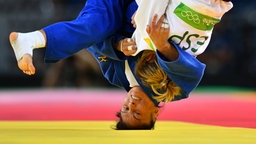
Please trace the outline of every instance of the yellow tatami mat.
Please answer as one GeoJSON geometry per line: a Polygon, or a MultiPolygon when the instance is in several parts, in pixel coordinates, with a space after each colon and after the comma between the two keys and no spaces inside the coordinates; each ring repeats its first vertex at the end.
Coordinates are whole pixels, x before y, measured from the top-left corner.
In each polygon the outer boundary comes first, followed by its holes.
{"type": "Polygon", "coordinates": [[[110,128],[116,123],[113,121],[53,121],[49,122],[45,121],[0,121],[0,144],[190,144],[256,144],[256,129],[224,127],[203,125],[187,123],[178,122],[160,121],[156,123],[155,130],[143,131],[117,131],[110,128]]]}

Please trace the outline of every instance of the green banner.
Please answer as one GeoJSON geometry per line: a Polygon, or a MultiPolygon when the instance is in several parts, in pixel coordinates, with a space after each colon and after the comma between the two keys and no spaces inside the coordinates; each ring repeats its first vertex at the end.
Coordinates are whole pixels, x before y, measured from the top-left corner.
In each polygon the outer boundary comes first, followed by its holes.
{"type": "Polygon", "coordinates": [[[197,12],[193,10],[184,4],[183,3],[179,3],[181,4],[174,10],[174,12],[176,15],[178,17],[186,23],[191,26],[197,29],[202,30],[212,30],[215,24],[219,22],[221,20],[202,14],[197,12]]]}

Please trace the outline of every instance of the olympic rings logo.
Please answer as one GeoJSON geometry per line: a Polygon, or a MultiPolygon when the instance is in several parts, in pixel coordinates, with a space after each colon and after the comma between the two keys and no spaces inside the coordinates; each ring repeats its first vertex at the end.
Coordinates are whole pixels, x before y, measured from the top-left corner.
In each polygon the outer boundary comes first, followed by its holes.
{"type": "Polygon", "coordinates": [[[196,14],[194,14],[190,11],[182,11],[181,14],[181,16],[186,18],[191,21],[192,21],[197,24],[200,24],[200,19],[198,15],[196,14]]]}

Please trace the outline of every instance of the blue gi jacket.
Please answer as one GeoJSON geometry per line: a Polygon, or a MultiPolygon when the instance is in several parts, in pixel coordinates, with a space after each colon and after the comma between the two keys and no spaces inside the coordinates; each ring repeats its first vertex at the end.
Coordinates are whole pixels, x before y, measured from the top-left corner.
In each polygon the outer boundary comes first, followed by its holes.
{"type": "MultiPolygon", "coordinates": [[[[130,91],[129,83],[126,77],[125,72],[125,60],[128,60],[129,65],[137,81],[143,90],[156,105],[160,104],[152,98],[155,95],[151,89],[143,85],[139,77],[138,78],[134,72],[136,59],[137,61],[141,54],[139,54],[134,57],[131,56],[127,57],[114,50],[114,48],[110,49],[115,41],[107,40],[103,43],[99,43],[87,49],[92,53],[99,63],[104,76],[110,83],[119,87],[123,87],[126,91],[130,91]]],[[[179,56],[177,60],[173,61],[168,61],[162,54],[157,51],[157,59],[160,66],[167,74],[172,81],[181,88],[181,94],[173,99],[178,100],[182,99],[187,98],[192,90],[197,87],[202,78],[204,73],[205,65],[189,54],[181,49],[180,47],[171,41],[168,41],[179,51],[179,56]]]]}
{"type": "MultiPolygon", "coordinates": [[[[88,50],[92,53],[99,63],[104,76],[110,83],[119,87],[123,87],[126,91],[130,91],[129,83],[125,75],[125,60],[127,59],[130,67],[133,72],[134,73],[135,63],[140,55],[133,57],[126,57],[121,53],[117,52],[113,47],[117,42],[116,35],[122,35],[129,36],[132,31],[130,26],[125,24],[130,22],[130,17],[137,8],[133,1],[127,10],[125,4],[126,0],[88,0],[84,8],[75,20],[66,22],[60,22],[49,26],[43,29],[45,31],[47,38],[47,46],[45,56],[45,62],[55,62],[61,59],[68,57],[84,48],[90,47],[88,50]],[[124,15],[125,11],[127,15],[124,15]],[[122,33],[127,32],[129,33],[122,33]]],[[[182,89],[182,94],[174,99],[177,100],[188,97],[190,92],[199,84],[204,73],[205,65],[184,51],[178,46],[170,41],[175,46],[179,53],[179,58],[175,61],[168,62],[158,51],[157,54],[157,59],[159,64],[167,74],[174,82],[177,85],[182,89]]],[[[152,98],[153,92],[142,84],[141,80],[134,74],[139,84],[152,101],[157,105],[159,104],[152,98]]]]}

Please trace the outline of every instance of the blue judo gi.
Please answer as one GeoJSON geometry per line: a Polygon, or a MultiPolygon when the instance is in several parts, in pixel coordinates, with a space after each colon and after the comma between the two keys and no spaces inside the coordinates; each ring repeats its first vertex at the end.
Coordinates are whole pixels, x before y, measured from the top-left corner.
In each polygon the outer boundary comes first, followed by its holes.
{"type": "MultiPolygon", "coordinates": [[[[143,90],[156,105],[160,103],[153,99],[154,93],[151,89],[143,85],[143,84],[139,77],[135,73],[135,66],[137,59],[141,56],[142,52],[135,56],[123,56],[113,48],[111,48],[114,42],[114,39],[111,40],[106,40],[105,42],[96,44],[89,48],[88,50],[92,53],[99,63],[104,76],[110,83],[119,87],[125,88],[126,92],[130,90],[129,83],[126,77],[125,72],[125,60],[127,60],[133,74],[139,85],[143,90]],[[107,55],[103,53],[107,51],[107,55]]],[[[171,41],[169,41],[178,51],[179,55],[178,59],[174,61],[168,61],[162,54],[157,51],[157,61],[160,66],[167,74],[172,81],[181,88],[181,93],[173,99],[173,101],[182,99],[187,98],[192,90],[197,87],[201,80],[203,76],[205,68],[205,64],[202,63],[192,56],[183,50],[176,44],[171,41]]]]}
{"type": "MultiPolygon", "coordinates": [[[[135,63],[141,54],[134,57],[127,57],[115,50],[114,46],[115,46],[121,35],[128,37],[130,37],[134,29],[129,25],[131,16],[138,7],[134,1],[127,6],[127,0],[87,0],[87,2],[77,18],[75,20],[66,22],[60,22],[49,26],[43,29],[45,31],[47,38],[47,44],[45,56],[46,62],[55,62],[61,59],[68,57],[84,48],[88,48],[98,62],[105,78],[112,84],[123,88],[127,91],[130,91],[129,83],[125,74],[125,60],[127,60],[132,71],[134,73],[135,63]]],[[[205,65],[184,51],[177,45],[170,41],[171,44],[175,46],[179,53],[179,58],[174,61],[168,61],[157,51],[157,59],[160,66],[172,80],[175,84],[179,86],[182,90],[181,94],[173,99],[176,100],[182,99],[188,97],[190,92],[196,87],[197,87],[204,73],[205,65]]],[[[134,74],[135,78],[144,91],[156,105],[160,104],[151,97],[154,95],[151,89],[143,85],[140,79],[134,74]]]]}

